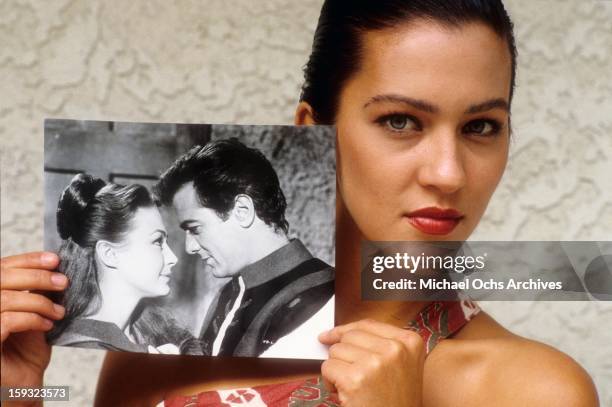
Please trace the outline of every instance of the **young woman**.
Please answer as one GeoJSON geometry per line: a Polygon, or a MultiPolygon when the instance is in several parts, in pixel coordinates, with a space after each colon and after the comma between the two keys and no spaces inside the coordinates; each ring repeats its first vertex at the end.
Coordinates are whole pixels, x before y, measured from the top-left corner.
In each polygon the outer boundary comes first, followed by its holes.
{"type": "MultiPolygon", "coordinates": [[[[59,200],[57,211],[57,228],[62,241],[59,251],[61,261],[57,270],[70,280],[69,288],[56,298],[59,304],[56,309],[64,315],[46,336],[50,344],[99,348],[103,349],[160,353],[158,349],[145,339],[152,331],[147,324],[140,324],[137,330],[133,324],[136,309],[142,299],[163,296],[169,293],[169,282],[171,270],[177,259],[166,243],[167,234],[159,212],[149,191],[141,185],[123,186],[109,183],[86,174],[77,174],[64,190],[59,200]]],[[[180,353],[175,344],[158,344],[163,352],[180,353]]],[[[13,298],[14,293],[9,293],[9,298],[13,298]]]]}
{"type": "MultiPolygon", "coordinates": [[[[510,141],[510,108],[516,68],[516,54],[511,23],[501,2],[494,0],[357,0],[349,1],[327,0],[323,7],[306,73],[302,97],[295,116],[296,125],[333,124],[337,126],[338,170],[336,290],[336,328],[318,336],[329,347],[329,358],[325,362],[298,361],[145,357],[135,354],[109,353],[101,371],[96,403],[100,405],[152,405],[165,398],[167,405],[218,405],[223,402],[264,403],[271,405],[312,405],[313,399],[324,405],[375,406],[478,406],[482,405],[597,406],[597,396],[589,375],[570,358],[549,347],[511,334],[471,303],[368,302],[360,300],[360,240],[466,240],[477,225],[505,169],[510,141]],[[435,330],[427,321],[439,322],[435,330]]],[[[10,263],[25,263],[26,256],[10,263]]]]}
{"type": "Polygon", "coordinates": [[[149,191],[141,185],[123,186],[109,183],[86,174],[78,174],[64,190],[59,200],[57,212],[57,226],[62,242],[59,252],[60,259],[59,271],[68,277],[70,284],[60,301],[65,308],[64,318],[57,322],[47,337],[51,344],[64,345],[75,345],[113,350],[121,350],[147,352],[147,344],[137,342],[132,324],[134,311],[142,299],[167,295],[170,289],[169,282],[171,270],[177,259],[166,242],[167,234],[159,212],[149,191]]]}

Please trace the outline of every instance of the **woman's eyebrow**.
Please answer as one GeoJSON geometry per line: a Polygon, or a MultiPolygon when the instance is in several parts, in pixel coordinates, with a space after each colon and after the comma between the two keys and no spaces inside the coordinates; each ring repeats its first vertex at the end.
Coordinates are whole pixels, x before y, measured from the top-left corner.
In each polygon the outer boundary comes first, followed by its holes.
{"type": "Polygon", "coordinates": [[[465,114],[472,114],[479,113],[490,110],[495,109],[502,109],[509,113],[509,106],[505,99],[501,98],[497,98],[495,99],[491,99],[487,101],[474,105],[470,106],[465,112],[465,114]]]}
{"type": "MultiPolygon", "coordinates": [[[[405,96],[393,94],[385,94],[383,95],[378,95],[371,98],[364,105],[364,109],[373,103],[386,102],[399,103],[406,104],[424,112],[431,113],[438,113],[440,108],[426,101],[405,96]]],[[[494,98],[478,104],[472,105],[463,113],[468,114],[475,114],[494,109],[502,109],[509,113],[509,104],[504,98],[494,98]]]]}
{"type": "Polygon", "coordinates": [[[408,97],[400,95],[392,94],[385,94],[383,95],[378,95],[371,98],[364,104],[363,109],[367,108],[370,104],[381,102],[386,102],[401,103],[406,104],[420,110],[430,113],[437,113],[439,110],[439,108],[430,103],[423,100],[408,97]]]}
{"type": "Polygon", "coordinates": [[[158,229],[154,230],[151,234],[152,235],[156,233],[160,233],[161,235],[165,237],[167,236],[167,232],[165,230],[158,229]]]}

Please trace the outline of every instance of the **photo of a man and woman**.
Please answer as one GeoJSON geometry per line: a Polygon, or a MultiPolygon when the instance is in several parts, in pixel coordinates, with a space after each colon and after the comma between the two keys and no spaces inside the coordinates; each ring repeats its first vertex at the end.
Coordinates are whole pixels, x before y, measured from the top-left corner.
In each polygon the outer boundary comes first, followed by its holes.
{"type": "Polygon", "coordinates": [[[51,344],[121,351],[212,356],[273,357],[314,359],[325,358],[326,350],[317,340],[316,333],[334,326],[335,131],[332,125],[311,127],[133,123],[49,119],[45,121],[45,248],[60,253],[59,271],[67,276],[71,286],[55,300],[65,306],[67,316],[46,335],[51,344]]]}

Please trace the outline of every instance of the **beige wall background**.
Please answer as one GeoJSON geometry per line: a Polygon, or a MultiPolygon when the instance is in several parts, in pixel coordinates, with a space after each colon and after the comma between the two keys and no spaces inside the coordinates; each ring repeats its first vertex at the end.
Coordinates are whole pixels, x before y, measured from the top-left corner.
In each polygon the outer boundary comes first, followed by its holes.
{"type": "MultiPolygon", "coordinates": [[[[244,0],[229,2],[220,0],[134,1],[23,0],[0,2],[0,36],[1,240],[2,256],[42,248],[43,188],[43,117],[133,121],[262,124],[291,124],[302,78],[301,71],[308,54],[322,0],[244,0]]],[[[612,240],[612,0],[506,0],[515,22],[520,56],[518,83],[513,115],[514,140],[509,168],[474,239],[573,240],[612,240]]],[[[602,405],[612,405],[612,303],[504,303],[485,303],[483,307],[514,332],[558,347],[580,362],[592,375],[598,387],[602,405]]],[[[45,379],[48,384],[72,386],[72,405],[91,405],[103,352],[56,348],[45,379]]]]}

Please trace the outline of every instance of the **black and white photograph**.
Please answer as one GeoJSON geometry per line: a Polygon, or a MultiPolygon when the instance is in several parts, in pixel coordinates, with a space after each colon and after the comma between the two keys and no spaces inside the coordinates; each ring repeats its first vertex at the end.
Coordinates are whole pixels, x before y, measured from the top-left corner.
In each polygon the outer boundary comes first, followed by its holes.
{"type": "Polygon", "coordinates": [[[46,334],[50,343],[54,345],[161,354],[319,359],[326,358],[327,350],[317,339],[319,333],[334,326],[334,257],[336,173],[335,130],[334,126],[292,126],[142,123],[56,119],[46,119],[44,133],[45,249],[60,253],[58,271],[69,277],[69,288],[53,299],[65,307],[67,315],[46,334]]]}

